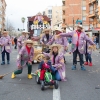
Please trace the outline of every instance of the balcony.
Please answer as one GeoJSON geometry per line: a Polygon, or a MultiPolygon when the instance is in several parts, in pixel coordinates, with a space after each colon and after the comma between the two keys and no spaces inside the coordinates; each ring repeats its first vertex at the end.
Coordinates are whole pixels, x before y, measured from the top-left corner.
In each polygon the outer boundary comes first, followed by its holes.
{"type": "Polygon", "coordinates": [[[98,19],[98,9],[93,10],[89,11],[89,16],[87,17],[92,18],[97,17],[98,19]]]}
{"type": "Polygon", "coordinates": [[[98,0],[89,0],[89,4],[98,3],[98,0]]]}

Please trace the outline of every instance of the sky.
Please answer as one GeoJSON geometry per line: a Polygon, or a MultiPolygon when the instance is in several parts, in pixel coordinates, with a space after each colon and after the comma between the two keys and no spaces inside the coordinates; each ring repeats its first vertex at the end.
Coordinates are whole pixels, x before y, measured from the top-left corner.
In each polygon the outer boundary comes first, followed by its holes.
{"type": "Polygon", "coordinates": [[[25,30],[27,30],[27,17],[29,16],[33,16],[37,14],[38,12],[42,12],[49,6],[57,6],[55,5],[59,6],[62,5],[62,0],[5,0],[7,4],[6,11],[6,24],[8,21],[8,26],[10,22],[11,23],[15,29],[19,29],[17,28],[22,29],[23,27],[23,25],[21,21],[21,18],[24,17],[26,18],[25,25],[24,23],[25,30]]]}

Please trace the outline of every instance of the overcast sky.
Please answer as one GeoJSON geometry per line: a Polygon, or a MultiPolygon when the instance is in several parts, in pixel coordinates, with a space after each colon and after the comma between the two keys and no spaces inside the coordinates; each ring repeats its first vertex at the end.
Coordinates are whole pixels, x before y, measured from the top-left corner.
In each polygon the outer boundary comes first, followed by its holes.
{"type": "Polygon", "coordinates": [[[33,16],[37,14],[38,12],[42,12],[49,6],[54,6],[58,5],[58,6],[62,4],[62,0],[6,0],[7,5],[6,12],[6,19],[8,19],[8,23],[11,22],[16,29],[20,28],[21,29],[23,28],[23,24],[21,22],[21,18],[24,17],[26,18],[26,21],[24,27],[25,25],[25,30],[27,26],[26,22],[27,24],[27,16],[33,16]]]}

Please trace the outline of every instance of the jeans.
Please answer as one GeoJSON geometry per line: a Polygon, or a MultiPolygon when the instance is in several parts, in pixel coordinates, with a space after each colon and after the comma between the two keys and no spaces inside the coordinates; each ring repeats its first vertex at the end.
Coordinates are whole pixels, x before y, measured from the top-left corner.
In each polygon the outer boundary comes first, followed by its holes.
{"type": "Polygon", "coordinates": [[[6,54],[8,63],[10,60],[10,53],[8,53],[5,49],[4,47],[4,51],[2,53],[2,62],[5,62],[5,52],[6,54]]]}
{"type": "Polygon", "coordinates": [[[77,63],[77,53],[79,55],[80,61],[80,62],[81,67],[84,63],[83,58],[83,54],[80,54],[79,49],[78,51],[78,47],[73,53],[73,65],[76,65],[77,63]]]}
{"type": "Polygon", "coordinates": [[[96,48],[99,49],[99,43],[96,43],[96,48]]]}
{"type": "Polygon", "coordinates": [[[59,73],[57,69],[56,71],[56,67],[55,69],[53,66],[49,68],[51,69],[53,75],[54,75],[56,80],[61,81],[61,78],[59,73]]]}
{"type": "Polygon", "coordinates": [[[91,64],[92,61],[91,54],[88,53],[86,54],[85,55],[86,62],[88,62],[88,59],[91,64]]]}
{"type": "Polygon", "coordinates": [[[17,45],[16,43],[14,49],[17,49],[17,45]]]}

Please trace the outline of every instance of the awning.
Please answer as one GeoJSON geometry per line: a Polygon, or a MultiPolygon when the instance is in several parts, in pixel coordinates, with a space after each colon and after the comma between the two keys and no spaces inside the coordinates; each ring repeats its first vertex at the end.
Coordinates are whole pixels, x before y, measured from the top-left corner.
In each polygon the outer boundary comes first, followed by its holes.
{"type": "Polygon", "coordinates": [[[92,28],[92,33],[100,33],[100,28],[94,28],[93,30],[92,28]]]}

